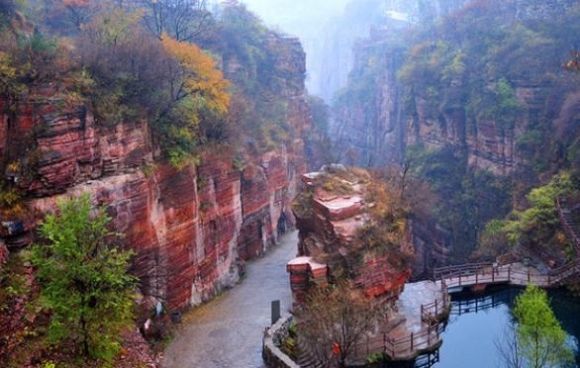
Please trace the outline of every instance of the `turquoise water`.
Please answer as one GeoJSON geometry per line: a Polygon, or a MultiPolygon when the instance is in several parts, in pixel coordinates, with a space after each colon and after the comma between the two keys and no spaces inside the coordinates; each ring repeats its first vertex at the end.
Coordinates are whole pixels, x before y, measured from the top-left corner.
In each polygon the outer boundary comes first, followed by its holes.
{"type": "MultiPolygon", "coordinates": [[[[498,349],[498,344],[502,344],[511,324],[512,316],[510,312],[516,297],[521,290],[510,288],[492,290],[484,296],[478,297],[467,294],[454,296],[452,314],[443,336],[443,344],[439,352],[439,362],[425,366],[436,368],[494,368],[503,366],[498,349]]],[[[557,317],[568,334],[570,343],[576,351],[576,367],[580,367],[580,356],[578,345],[580,338],[580,299],[574,298],[564,292],[554,292],[550,294],[552,307],[557,317]]]]}

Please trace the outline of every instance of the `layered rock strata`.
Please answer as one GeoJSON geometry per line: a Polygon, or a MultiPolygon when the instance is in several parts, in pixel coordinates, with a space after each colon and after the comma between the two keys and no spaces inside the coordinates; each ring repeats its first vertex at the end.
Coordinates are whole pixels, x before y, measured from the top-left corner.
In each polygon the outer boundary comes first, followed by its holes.
{"type": "Polygon", "coordinates": [[[6,179],[24,194],[27,214],[14,219],[23,224],[21,233],[5,237],[0,244],[0,259],[5,257],[5,249],[15,251],[31,242],[35,227],[44,214],[54,210],[60,198],[89,193],[95,205],[105,206],[117,230],[122,233],[125,246],[135,252],[133,271],[141,280],[141,292],[146,296],[161,301],[170,309],[180,309],[198,305],[238,282],[246,261],[259,256],[276,243],[278,236],[294,225],[294,218],[290,210],[290,203],[296,192],[300,175],[307,169],[301,136],[310,123],[304,85],[304,54],[298,40],[272,35],[269,46],[279,51],[277,65],[284,73],[284,88],[280,92],[288,106],[288,124],[292,129],[294,140],[264,154],[242,153],[243,165],[234,164],[241,154],[239,149],[207,149],[201,153],[201,164],[178,170],[163,161],[154,142],[149,125],[146,121],[133,121],[111,126],[96,121],[88,106],[69,106],[56,99],[56,86],[48,86],[36,91],[12,109],[7,108],[7,101],[0,101],[0,156],[5,164],[18,163],[19,169],[6,179]]]}
{"type": "Polygon", "coordinates": [[[392,260],[402,254],[409,256],[413,254],[413,249],[410,243],[410,234],[405,234],[398,248],[378,254],[360,249],[359,231],[364,227],[372,224],[374,220],[368,210],[376,205],[368,200],[368,188],[371,178],[364,170],[350,172],[339,165],[329,171],[306,174],[301,177],[306,189],[296,200],[294,208],[300,239],[298,250],[299,257],[289,262],[287,268],[290,275],[291,286],[296,303],[302,303],[312,285],[324,285],[331,279],[336,278],[339,266],[356,288],[360,289],[368,298],[396,299],[412,273],[407,265],[394,266],[392,260]],[[338,174],[331,172],[338,169],[338,174]]]}

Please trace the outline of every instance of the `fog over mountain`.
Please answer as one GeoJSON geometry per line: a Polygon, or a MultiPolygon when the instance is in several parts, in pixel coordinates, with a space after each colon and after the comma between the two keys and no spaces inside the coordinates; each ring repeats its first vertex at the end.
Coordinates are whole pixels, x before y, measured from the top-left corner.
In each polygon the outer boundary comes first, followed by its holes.
{"type": "MultiPolygon", "coordinates": [[[[350,0],[245,0],[241,1],[261,17],[267,25],[272,26],[290,35],[294,35],[300,38],[307,54],[307,66],[308,74],[307,83],[309,91],[313,94],[321,96],[329,101],[337,89],[344,86],[348,72],[350,68],[352,43],[356,37],[365,35],[368,30],[367,22],[369,18],[365,18],[365,25],[361,27],[351,27],[345,26],[345,20],[356,23],[356,19],[350,17],[345,17],[345,9],[350,0]],[[336,27],[339,23],[348,35],[337,39],[336,27]]],[[[365,0],[352,3],[376,3],[376,1],[365,0]]],[[[374,11],[374,6],[366,7],[370,11],[374,11]]]]}

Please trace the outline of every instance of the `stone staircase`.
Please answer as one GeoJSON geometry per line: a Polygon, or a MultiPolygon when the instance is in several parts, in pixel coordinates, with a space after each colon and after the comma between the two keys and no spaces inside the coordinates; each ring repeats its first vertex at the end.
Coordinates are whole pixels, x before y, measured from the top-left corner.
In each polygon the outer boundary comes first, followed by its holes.
{"type": "Polygon", "coordinates": [[[297,364],[302,368],[326,368],[327,365],[319,361],[316,356],[312,351],[308,344],[303,342],[299,342],[298,347],[300,352],[297,360],[297,364]]]}

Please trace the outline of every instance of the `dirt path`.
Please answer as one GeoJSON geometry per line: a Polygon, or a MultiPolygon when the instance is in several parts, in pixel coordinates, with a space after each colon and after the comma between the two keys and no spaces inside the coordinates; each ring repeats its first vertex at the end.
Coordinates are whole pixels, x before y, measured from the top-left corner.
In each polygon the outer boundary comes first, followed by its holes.
{"type": "Polygon", "coordinates": [[[246,277],[241,284],[213,301],[195,310],[188,315],[182,327],[166,350],[162,368],[259,368],[264,367],[261,356],[262,333],[270,323],[270,301],[280,299],[282,312],[287,311],[291,305],[291,295],[288,276],[285,269],[286,263],[296,255],[297,231],[283,237],[277,247],[273,249],[263,258],[250,263],[247,268],[246,277]]]}

